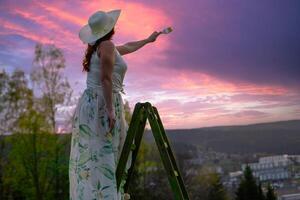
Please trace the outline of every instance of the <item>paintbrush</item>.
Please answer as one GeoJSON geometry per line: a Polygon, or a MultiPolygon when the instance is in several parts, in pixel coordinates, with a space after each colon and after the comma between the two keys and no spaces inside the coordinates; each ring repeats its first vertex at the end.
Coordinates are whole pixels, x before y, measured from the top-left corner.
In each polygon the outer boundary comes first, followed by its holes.
{"type": "Polygon", "coordinates": [[[168,27],[166,28],[161,31],[160,32],[160,33],[167,34],[173,31],[174,30],[170,27],[168,27]]]}

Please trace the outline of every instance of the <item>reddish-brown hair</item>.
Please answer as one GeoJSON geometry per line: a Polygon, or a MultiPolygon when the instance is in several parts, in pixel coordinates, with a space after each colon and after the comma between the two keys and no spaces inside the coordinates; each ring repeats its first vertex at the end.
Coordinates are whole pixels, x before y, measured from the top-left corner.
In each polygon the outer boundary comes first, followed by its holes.
{"type": "Polygon", "coordinates": [[[97,40],[94,45],[90,45],[89,43],[85,52],[84,58],[82,63],[83,67],[83,70],[81,71],[87,71],[88,73],[89,69],[90,61],[92,55],[96,50],[98,46],[99,46],[102,41],[107,40],[111,40],[113,35],[114,35],[115,31],[114,32],[114,27],[111,31],[104,36],[97,40]]]}

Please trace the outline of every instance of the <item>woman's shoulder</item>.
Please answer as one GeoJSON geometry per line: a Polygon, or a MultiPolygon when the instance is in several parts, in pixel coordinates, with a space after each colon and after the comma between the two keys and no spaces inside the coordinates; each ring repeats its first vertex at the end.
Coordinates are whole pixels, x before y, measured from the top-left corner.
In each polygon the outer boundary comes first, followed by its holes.
{"type": "Polygon", "coordinates": [[[112,51],[116,48],[114,43],[113,42],[109,40],[104,40],[106,41],[103,41],[99,44],[98,49],[108,51],[112,51]]]}
{"type": "Polygon", "coordinates": [[[108,40],[104,40],[106,41],[102,41],[97,48],[97,53],[100,57],[101,52],[107,52],[108,54],[110,53],[114,53],[115,49],[116,51],[116,47],[115,45],[112,41],[108,40]]]}

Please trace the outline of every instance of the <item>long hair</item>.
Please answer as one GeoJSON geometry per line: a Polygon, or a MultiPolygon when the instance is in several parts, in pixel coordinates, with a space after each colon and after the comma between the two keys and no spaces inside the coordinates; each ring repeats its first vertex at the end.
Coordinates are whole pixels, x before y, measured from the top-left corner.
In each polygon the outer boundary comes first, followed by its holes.
{"type": "Polygon", "coordinates": [[[107,40],[111,40],[113,35],[114,35],[115,32],[114,27],[111,31],[104,36],[97,40],[94,45],[90,45],[89,43],[85,52],[84,58],[82,63],[83,67],[83,70],[81,71],[87,71],[87,73],[90,69],[89,70],[90,61],[92,54],[96,51],[98,46],[99,46],[102,41],[107,40]]]}

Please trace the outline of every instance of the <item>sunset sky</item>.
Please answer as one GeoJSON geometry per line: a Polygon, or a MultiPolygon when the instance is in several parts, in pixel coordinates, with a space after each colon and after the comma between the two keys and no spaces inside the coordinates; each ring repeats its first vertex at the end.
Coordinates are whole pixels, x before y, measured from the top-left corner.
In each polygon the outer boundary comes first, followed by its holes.
{"type": "MultiPolygon", "coordinates": [[[[174,31],[168,35],[162,35],[153,43],[148,44],[134,53],[122,56],[129,66],[124,81],[126,94],[122,97],[130,102],[130,108],[134,108],[135,103],[148,101],[157,107],[166,129],[170,129],[257,123],[293,119],[300,119],[300,0],[250,0],[246,1],[232,0],[130,0],[117,1],[113,0],[87,1],[28,1],[0,0],[0,68],[10,72],[17,68],[30,72],[36,42],[51,43],[62,49],[66,58],[66,74],[75,92],[75,100],[82,93],[85,87],[86,74],[82,72],[81,63],[86,46],[78,39],[78,32],[81,27],[86,24],[89,16],[97,10],[108,11],[114,9],[122,9],[121,14],[116,26],[116,33],[113,40],[116,45],[147,38],[154,30],[158,31],[170,25],[174,31]]],[[[63,115],[59,115],[59,120],[63,120],[63,115]]]]}

